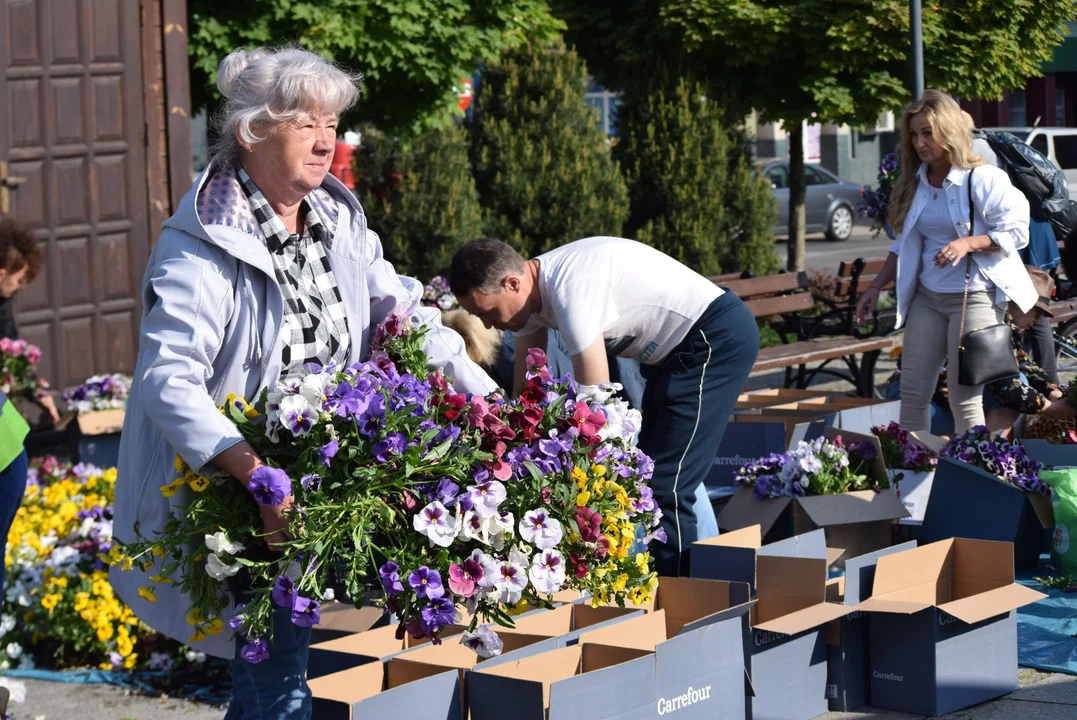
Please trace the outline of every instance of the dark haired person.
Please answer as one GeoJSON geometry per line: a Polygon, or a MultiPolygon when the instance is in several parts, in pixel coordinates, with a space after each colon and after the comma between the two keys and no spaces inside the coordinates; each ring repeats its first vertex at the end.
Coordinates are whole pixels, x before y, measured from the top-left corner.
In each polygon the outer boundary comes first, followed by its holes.
{"type": "Polygon", "coordinates": [[[516,338],[515,389],[521,386],[525,374],[527,348],[546,346],[547,330],[559,329],[572,361],[575,380],[581,385],[597,385],[611,379],[607,354],[639,360],[646,383],[641,410],[644,417],[638,444],[655,462],[651,488],[663,514],[662,523],[668,542],[654,547],[657,570],[663,575],[688,574],[688,550],[693,542],[718,533],[710,502],[695,500],[714,461],[729,416],[755,361],[759,346],[758,328],[751,313],[738,298],[655,248],[622,238],[594,237],[572,242],[528,261],[502,241],[484,239],[468,242],[454,255],[449,282],[460,304],[490,327],[514,331],[516,338]]]}

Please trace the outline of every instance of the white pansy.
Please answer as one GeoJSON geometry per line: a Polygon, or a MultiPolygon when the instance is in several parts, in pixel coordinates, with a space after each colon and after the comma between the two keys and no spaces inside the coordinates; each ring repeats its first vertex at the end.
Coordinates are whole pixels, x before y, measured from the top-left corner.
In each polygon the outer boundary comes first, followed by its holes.
{"type": "Polygon", "coordinates": [[[238,573],[241,567],[238,563],[230,565],[224,563],[216,553],[210,553],[207,558],[206,565],[206,571],[209,576],[216,580],[221,581],[238,573]]]}
{"type": "Polygon", "coordinates": [[[593,402],[602,403],[606,403],[609,399],[624,387],[619,383],[605,382],[598,385],[581,385],[577,388],[576,403],[584,402],[589,404],[593,402]]]}
{"type": "Polygon", "coordinates": [[[22,646],[16,642],[12,642],[7,645],[5,649],[6,654],[10,659],[14,660],[19,658],[23,651],[22,646]]]}
{"type": "Polygon", "coordinates": [[[316,410],[320,411],[329,389],[331,378],[330,374],[324,373],[313,373],[304,377],[300,386],[300,393],[305,400],[316,410]]]}
{"type": "Polygon", "coordinates": [[[242,543],[230,540],[226,532],[220,531],[211,535],[209,534],[205,535],[205,540],[207,548],[214,553],[223,553],[235,556],[246,548],[242,543]]]}

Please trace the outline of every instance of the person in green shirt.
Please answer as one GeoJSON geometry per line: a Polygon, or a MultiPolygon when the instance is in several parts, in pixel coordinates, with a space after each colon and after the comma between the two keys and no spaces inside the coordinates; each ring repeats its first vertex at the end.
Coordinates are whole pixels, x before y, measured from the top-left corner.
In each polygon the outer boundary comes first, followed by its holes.
{"type": "MultiPolygon", "coordinates": [[[[0,390],[0,537],[5,553],[8,534],[25,492],[28,470],[28,462],[24,442],[29,430],[27,422],[21,417],[8,397],[0,390]]],[[[18,338],[11,309],[11,297],[25,284],[33,279],[42,265],[43,257],[32,234],[9,220],[0,221],[0,337],[18,338]]],[[[0,562],[0,595],[3,591],[4,579],[4,563],[0,562]]],[[[50,398],[51,409],[47,408],[55,420],[58,416],[50,398]]]]}

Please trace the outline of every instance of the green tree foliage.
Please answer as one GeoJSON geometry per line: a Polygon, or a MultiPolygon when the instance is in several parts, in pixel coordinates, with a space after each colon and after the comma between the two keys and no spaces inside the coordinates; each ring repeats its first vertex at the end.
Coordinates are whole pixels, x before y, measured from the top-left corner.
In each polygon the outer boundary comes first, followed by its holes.
{"type": "Polygon", "coordinates": [[[399,272],[427,282],[435,275],[446,270],[456,249],[466,241],[482,235],[482,217],[468,156],[468,137],[464,128],[454,125],[446,128],[431,130],[407,142],[387,135],[371,126],[362,128],[360,149],[357,159],[357,191],[367,215],[368,225],[380,235],[386,255],[399,272]]]}
{"type": "Polygon", "coordinates": [[[605,133],[597,127],[594,111],[584,100],[588,79],[585,66],[575,53],[558,44],[549,48],[531,47],[508,53],[502,60],[490,63],[484,68],[472,121],[472,163],[485,218],[486,236],[505,240],[525,255],[535,255],[574,240],[596,235],[619,235],[628,212],[627,194],[623,178],[611,157],[605,133]]]}
{"type": "Polygon", "coordinates": [[[213,109],[220,100],[215,88],[216,69],[221,59],[234,49],[297,43],[364,75],[364,96],[355,118],[370,120],[387,129],[416,133],[425,127],[444,127],[458,110],[455,85],[474,74],[476,64],[533,40],[542,42],[552,39],[564,26],[550,15],[545,0],[252,0],[226,3],[220,0],[189,0],[191,73],[193,107],[213,109]]]}
{"type": "MultiPolygon", "coordinates": [[[[791,172],[790,185],[790,267],[803,267],[803,151],[800,127],[804,120],[861,126],[873,125],[879,113],[899,107],[911,99],[908,91],[909,13],[907,0],[701,0],[630,0],[614,9],[609,0],[576,0],[572,2],[556,3],[558,11],[571,24],[570,38],[578,38],[585,57],[629,82],[650,72],[653,57],[670,47],[690,77],[736,78],[736,106],[756,108],[764,121],[781,121],[790,132],[791,172]],[[599,36],[616,20],[618,37],[611,39],[599,36]]],[[[923,6],[926,85],[966,98],[997,98],[1004,89],[1021,87],[1050,58],[1065,34],[1063,24],[1077,13],[1074,0],[955,0],[923,6]]]]}
{"type": "Polygon", "coordinates": [[[776,218],[776,207],[769,184],[753,170],[750,145],[742,128],[724,123],[724,113],[715,100],[707,98],[701,86],[681,80],[673,90],[658,89],[640,96],[627,91],[618,112],[620,139],[614,154],[625,170],[628,181],[631,211],[625,234],[653,246],[699,272],[708,275],[749,269],[758,275],[777,271],[772,228],[776,218]]]}

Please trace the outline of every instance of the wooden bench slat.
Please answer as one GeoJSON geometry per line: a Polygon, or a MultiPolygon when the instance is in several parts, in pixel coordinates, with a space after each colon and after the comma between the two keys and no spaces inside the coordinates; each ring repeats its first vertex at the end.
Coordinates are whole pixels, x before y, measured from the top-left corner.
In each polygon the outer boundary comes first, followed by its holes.
{"type": "Polygon", "coordinates": [[[814,307],[814,298],[808,293],[797,293],[797,294],[751,300],[746,300],[745,304],[756,318],[766,317],[804,311],[814,307]]]}
{"type": "Polygon", "coordinates": [[[845,356],[890,349],[893,343],[893,338],[871,338],[860,340],[849,337],[836,337],[808,340],[761,349],[751,372],[766,372],[803,364],[807,365],[845,356]]]}
{"type": "Polygon", "coordinates": [[[795,291],[807,287],[807,277],[802,273],[785,273],[756,278],[733,280],[723,283],[726,288],[742,299],[749,298],[756,296],[795,291]]]}

